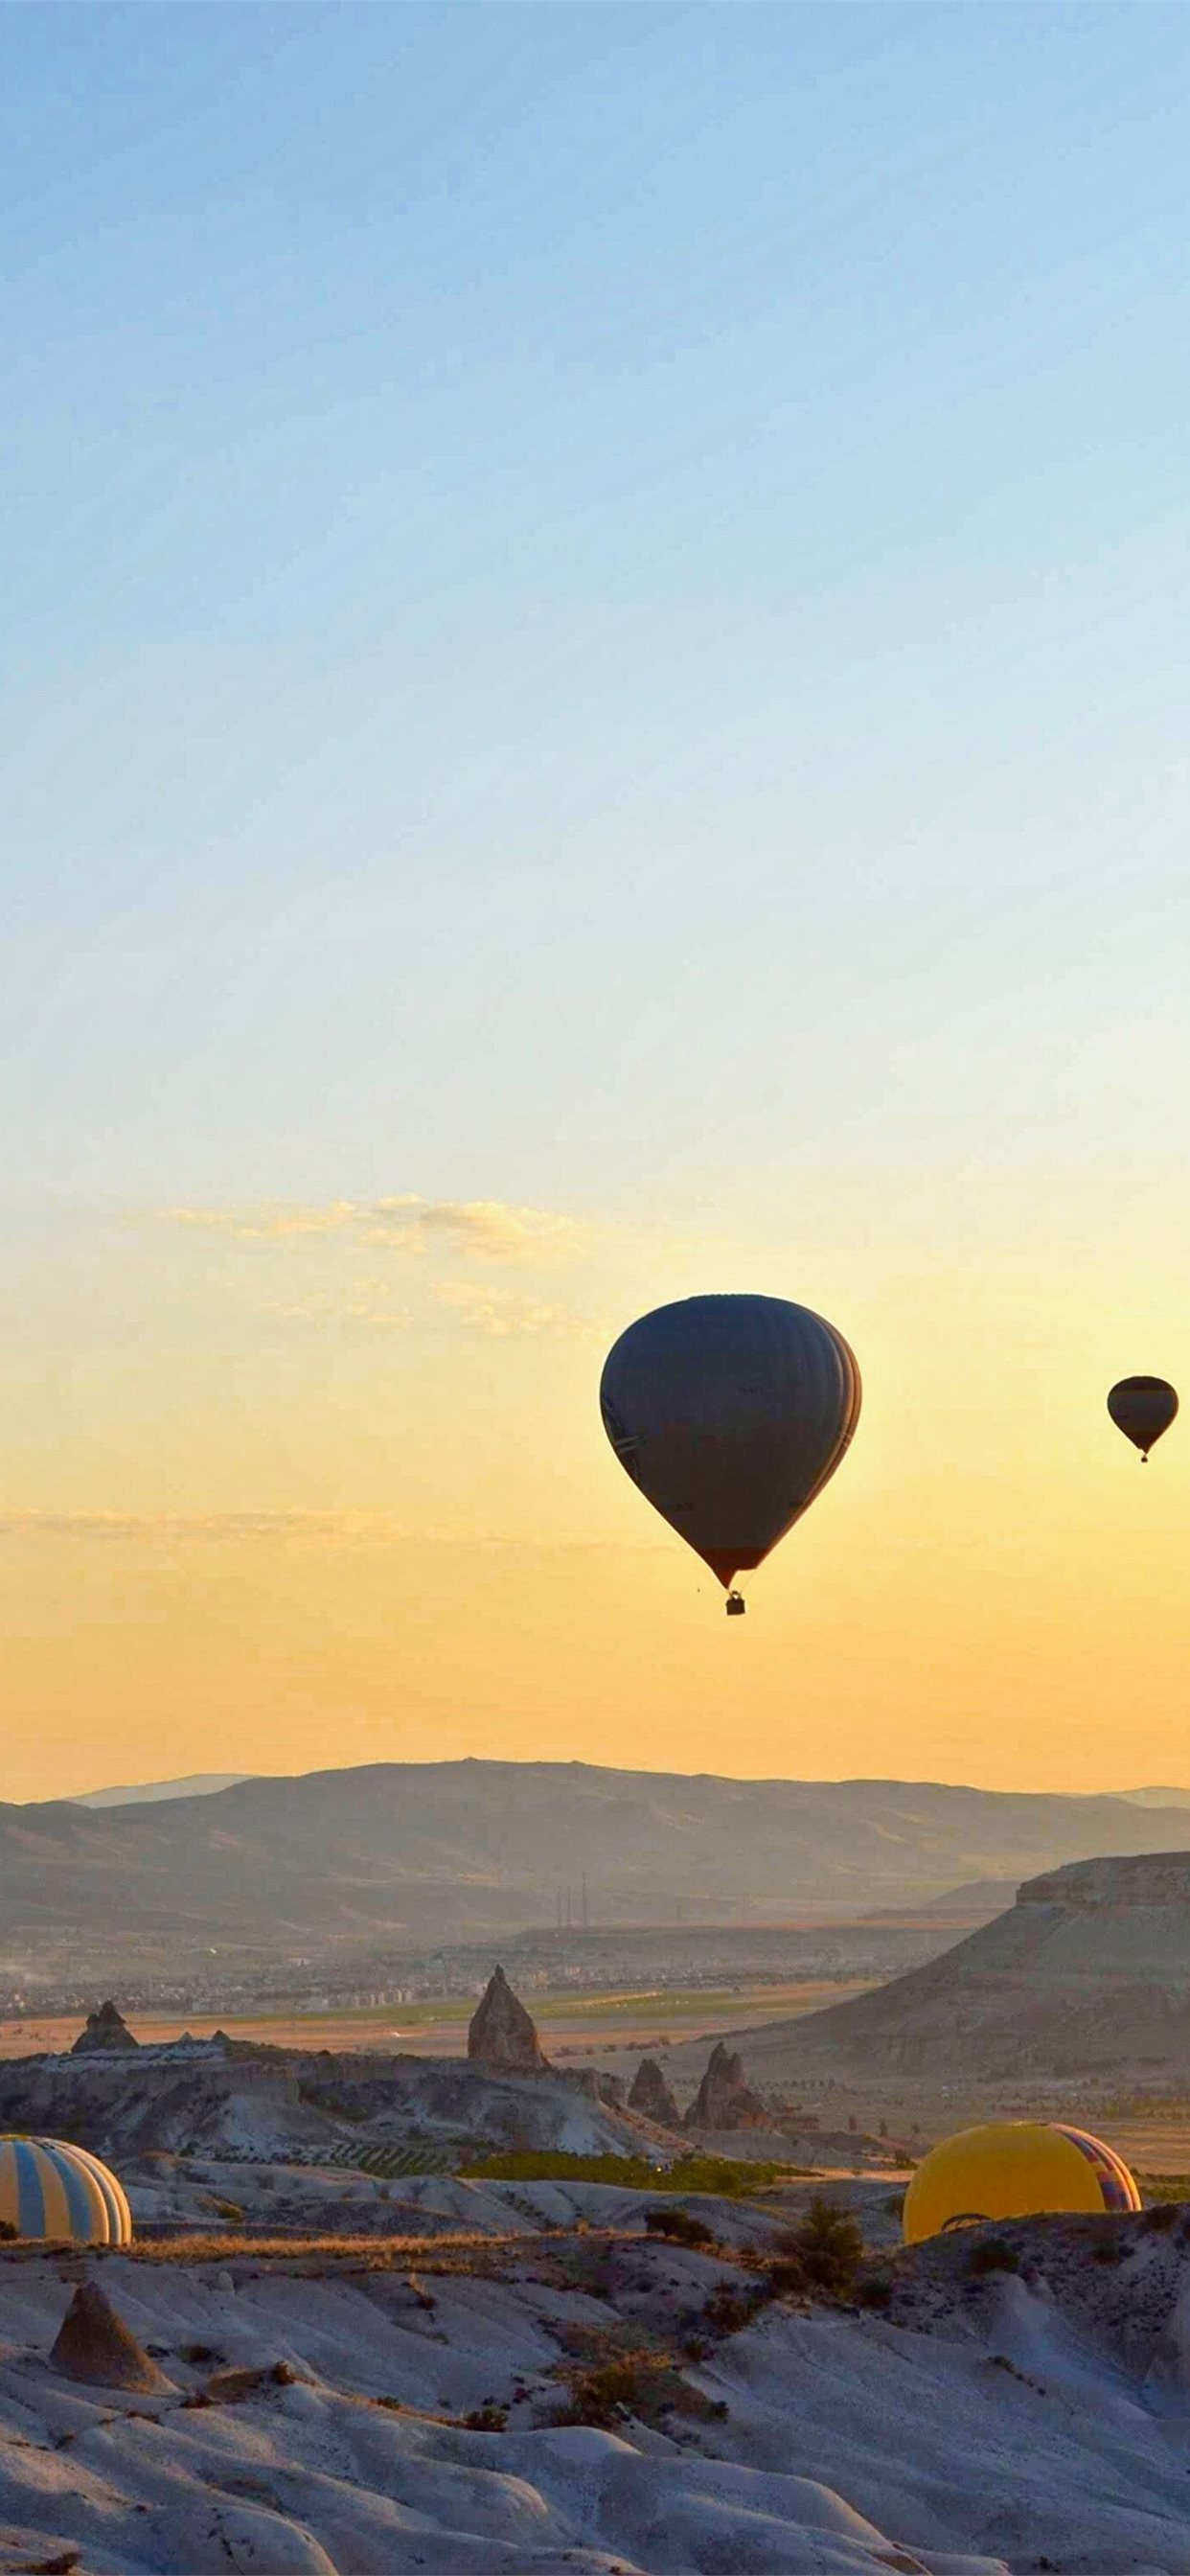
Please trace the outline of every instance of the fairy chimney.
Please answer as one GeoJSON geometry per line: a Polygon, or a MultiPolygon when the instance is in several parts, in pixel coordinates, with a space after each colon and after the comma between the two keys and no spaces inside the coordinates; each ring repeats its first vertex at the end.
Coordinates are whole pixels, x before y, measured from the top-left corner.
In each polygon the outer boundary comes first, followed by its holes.
{"type": "Polygon", "coordinates": [[[677,2128],[681,2123],[677,2101],[661,2069],[655,2060],[647,2057],[642,2059],[628,2095],[628,2107],[659,2125],[677,2128]]]}
{"type": "Polygon", "coordinates": [[[172,2385],[145,2351],[96,2283],[84,2281],[77,2289],[49,2356],[51,2367],[64,2376],[83,2383],[144,2394],[166,2393],[172,2385]]]}
{"type": "Polygon", "coordinates": [[[88,2016],[84,2029],[73,2044],[71,2054],[95,2052],[132,2051],[139,2045],[113,2001],[107,2000],[99,2009],[88,2016]]]}
{"type": "Polygon", "coordinates": [[[759,2098],[746,2083],[741,2057],[719,2042],[714,2047],[696,2097],[686,2115],[685,2126],[691,2129],[721,2131],[766,2126],[768,2116],[759,2098]]]}
{"type": "Polygon", "coordinates": [[[468,2029],[468,2058],[498,2073],[525,2073],[545,2070],[548,2065],[532,2018],[510,1987],[501,1966],[496,1967],[468,2029]]]}

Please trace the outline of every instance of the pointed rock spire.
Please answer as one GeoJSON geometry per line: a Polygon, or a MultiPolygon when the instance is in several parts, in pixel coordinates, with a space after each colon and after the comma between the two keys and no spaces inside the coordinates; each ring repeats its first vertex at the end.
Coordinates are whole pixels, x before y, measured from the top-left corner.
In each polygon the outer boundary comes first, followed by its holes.
{"type": "Polygon", "coordinates": [[[168,2392],[172,2386],[114,2309],[102,2289],[93,2282],[83,2282],[76,2291],[49,2356],[51,2367],[66,2377],[89,2384],[148,2394],[168,2392]]]}
{"type": "Polygon", "coordinates": [[[468,2029],[468,2057],[496,2072],[539,2072],[548,2066],[532,2018],[512,1990],[500,1965],[495,1969],[468,2029]]]}
{"type": "Polygon", "coordinates": [[[73,2044],[71,2054],[95,2051],[130,2051],[140,2046],[113,2001],[107,2000],[98,2010],[89,2015],[84,2029],[73,2044]]]}
{"type": "Polygon", "coordinates": [[[655,2060],[647,2057],[642,2059],[628,2095],[628,2107],[660,2125],[678,2128],[682,2123],[676,2099],[661,2069],[655,2060]]]}
{"type": "Polygon", "coordinates": [[[696,2098],[685,2116],[686,2128],[719,2131],[768,2125],[768,2115],[761,2101],[745,2082],[742,2058],[718,2041],[712,2052],[696,2098]]]}

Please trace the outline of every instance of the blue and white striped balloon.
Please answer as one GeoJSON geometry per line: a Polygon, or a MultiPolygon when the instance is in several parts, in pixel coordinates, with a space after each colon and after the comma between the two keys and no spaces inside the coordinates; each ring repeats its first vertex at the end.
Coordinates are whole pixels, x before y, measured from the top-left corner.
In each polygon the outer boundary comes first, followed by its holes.
{"type": "Polygon", "coordinates": [[[132,2215],[123,2188],[107,2166],[88,2151],[68,2141],[7,2135],[0,2137],[0,2220],[13,2225],[20,2237],[114,2245],[128,2245],[133,2235],[132,2215]]]}

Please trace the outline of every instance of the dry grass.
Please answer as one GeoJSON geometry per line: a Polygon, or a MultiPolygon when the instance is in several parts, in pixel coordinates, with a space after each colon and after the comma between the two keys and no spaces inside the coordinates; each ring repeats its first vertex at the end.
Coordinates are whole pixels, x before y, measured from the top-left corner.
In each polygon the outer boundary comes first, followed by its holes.
{"type": "MultiPolygon", "coordinates": [[[[556,2228],[524,2233],[493,2234],[470,2230],[430,2235],[282,2236],[213,2233],[140,2240],[120,2249],[29,2239],[0,2248],[0,2278],[6,2263],[49,2262],[71,2279],[96,2262],[119,2260],[157,2268],[227,2267],[242,2276],[246,2270],[274,2269],[296,2277],[316,2277],[337,2272],[404,2275],[418,2291],[428,2279],[457,2275],[507,2278],[521,2270],[561,2288],[594,2288],[605,2275],[608,2256],[621,2247],[664,2249],[664,2242],[637,2229],[556,2228]]],[[[714,2262],[739,2265],[739,2250],[713,2242],[696,2250],[714,2262]]]]}
{"type": "MultiPolygon", "coordinates": [[[[121,2259],[156,2267],[228,2266],[240,2271],[246,2266],[274,2267],[294,2274],[340,2270],[432,2276],[463,2273],[506,2274],[515,2267],[548,2264],[552,2274],[569,2284],[573,2275],[591,2276],[609,2251],[619,2246],[646,2247],[658,2242],[637,2229],[552,2228],[528,2233],[491,2234],[472,2231],[426,2235],[293,2237],[210,2234],[136,2241],[127,2248],[107,2248],[29,2240],[0,2251],[0,2272],[5,2261],[121,2259]]],[[[739,2263],[739,2254],[730,2247],[714,2244],[696,2249],[716,2261],[739,2263]]]]}
{"type": "Polygon", "coordinates": [[[63,2240],[27,2239],[0,2248],[0,2272],[6,2263],[52,2260],[56,2263],[119,2260],[155,2266],[274,2263],[290,2270],[312,2264],[379,2271],[418,2269],[427,2272],[475,2269],[490,2256],[505,2260],[541,2245],[569,2241],[569,2230],[549,2230],[536,2237],[519,2234],[495,2236],[474,2231],[440,2235],[344,2236],[307,2237],[212,2233],[135,2241],[125,2248],[85,2245],[63,2240]]]}
{"type": "MultiPolygon", "coordinates": [[[[515,2255],[539,2240],[519,2234],[496,2236],[475,2231],[438,2235],[287,2237],[251,2236],[247,2234],[197,2236],[143,2241],[123,2251],[135,2261],[160,2265],[265,2262],[292,2268],[311,2263],[379,2272],[417,2268],[423,2271],[471,2270],[488,2257],[515,2255]]],[[[549,2242],[565,2231],[547,2231],[549,2242]]]]}

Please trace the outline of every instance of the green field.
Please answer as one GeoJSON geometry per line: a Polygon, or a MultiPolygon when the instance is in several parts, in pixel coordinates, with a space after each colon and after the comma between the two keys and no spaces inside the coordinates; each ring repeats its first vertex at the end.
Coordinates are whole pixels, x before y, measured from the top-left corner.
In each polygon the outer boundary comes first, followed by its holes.
{"type": "Polygon", "coordinates": [[[735,2199],[749,2198],[762,2189],[807,2176],[807,2169],[775,2162],[741,2161],[697,2154],[685,2156],[669,2167],[657,2166],[645,2157],[571,2154],[554,2150],[514,2150],[460,2162],[460,2177],[471,2180],[592,2182],[660,2193],[703,2193],[735,2199]]]}

